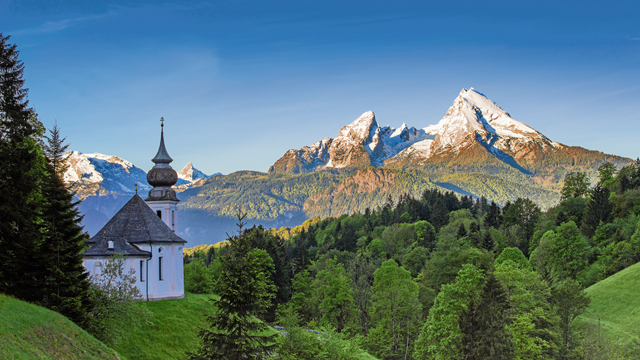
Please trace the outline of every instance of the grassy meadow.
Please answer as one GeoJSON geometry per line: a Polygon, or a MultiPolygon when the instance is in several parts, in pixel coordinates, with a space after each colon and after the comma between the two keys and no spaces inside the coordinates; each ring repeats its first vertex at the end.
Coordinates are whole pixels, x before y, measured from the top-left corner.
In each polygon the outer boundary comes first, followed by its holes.
{"type": "Polygon", "coordinates": [[[622,345],[636,358],[640,358],[640,263],[637,263],[589,287],[585,291],[592,300],[586,312],[576,320],[576,324],[585,330],[591,326],[592,331],[597,332],[598,318],[601,325],[600,331],[602,340],[622,345]]]}
{"type": "Polygon", "coordinates": [[[0,359],[12,359],[16,360],[29,359],[121,359],[117,353],[80,328],[65,317],[53,311],[4,295],[0,293],[0,359]]]}

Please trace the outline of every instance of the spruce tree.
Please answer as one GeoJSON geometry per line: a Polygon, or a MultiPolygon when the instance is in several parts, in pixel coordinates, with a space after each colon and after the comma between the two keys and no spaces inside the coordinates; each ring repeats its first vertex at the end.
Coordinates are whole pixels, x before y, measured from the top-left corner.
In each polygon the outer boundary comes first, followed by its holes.
{"type": "Polygon", "coordinates": [[[613,205],[609,200],[610,193],[608,189],[598,184],[591,191],[591,201],[588,203],[584,218],[581,227],[582,233],[588,237],[592,237],[595,233],[596,229],[600,224],[600,222],[606,223],[610,221],[613,214],[613,205]]]}
{"type": "Polygon", "coordinates": [[[88,315],[90,306],[88,299],[89,286],[88,275],[82,263],[83,258],[82,254],[86,247],[84,242],[88,239],[88,235],[83,232],[80,223],[81,217],[71,194],[67,190],[59,176],[55,172],[53,163],[47,165],[48,174],[43,185],[44,203],[42,209],[42,232],[44,237],[41,249],[43,264],[46,268],[46,276],[43,291],[43,300],[42,305],[59,313],[66,316],[80,326],[86,328],[89,320],[88,315]]]}
{"type": "Polygon", "coordinates": [[[0,190],[0,219],[0,292],[28,301],[38,302],[42,300],[40,291],[43,284],[43,270],[39,250],[41,239],[38,223],[41,202],[40,183],[44,175],[44,157],[39,149],[38,138],[42,133],[43,127],[36,118],[36,113],[29,105],[23,77],[24,65],[19,59],[19,53],[16,46],[8,43],[9,37],[0,33],[0,190]]]}
{"type": "Polygon", "coordinates": [[[489,273],[480,299],[477,303],[473,303],[460,319],[460,326],[462,334],[462,344],[466,359],[508,360],[514,359],[511,338],[505,327],[508,323],[509,301],[501,285],[492,273],[489,273]]]}
{"type": "Polygon", "coordinates": [[[43,146],[45,154],[54,170],[55,174],[61,178],[68,167],[67,160],[68,162],[69,155],[64,155],[70,144],[64,144],[66,137],[62,138],[60,134],[60,129],[57,125],[57,120],[52,129],[49,129],[50,136],[44,136],[47,141],[43,146]]]}
{"type": "Polygon", "coordinates": [[[266,324],[260,320],[270,306],[276,290],[272,280],[274,269],[273,261],[264,250],[252,248],[250,239],[245,236],[243,219],[247,214],[239,213],[238,234],[228,237],[229,244],[226,254],[219,257],[221,263],[220,276],[214,284],[214,293],[218,295],[219,299],[210,298],[216,308],[213,315],[207,316],[208,328],[200,328],[199,335],[202,344],[194,353],[187,353],[190,359],[235,359],[259,359],[269,355],[275,344],[276,333],[266,324]]]}
{"type": "Polygon", "coordinates": [[[487,230],[482,238],[482,248],[488,251],[493,252],[495,244],[490,233],[491,232],[487,230]]]}

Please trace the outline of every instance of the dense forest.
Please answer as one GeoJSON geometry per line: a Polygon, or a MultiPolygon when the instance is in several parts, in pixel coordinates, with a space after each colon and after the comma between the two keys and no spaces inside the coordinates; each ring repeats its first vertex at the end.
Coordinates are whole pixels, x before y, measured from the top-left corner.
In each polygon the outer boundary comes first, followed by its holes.
{"type": "MultiPolygon", "coordinates": [[[[261,249],[273,259],[271,278],[275,295],[261,318],[266,322],[287,327],[289,334],[296,334],[295,329],[331,329],[380,359],[561,359],[624,358],[622,354],[637,354],[638,349],[601,348],[594,352],[594,340],[573,325],[573,321],[590,304],[582,289],[640,261],[640,160],[619,170],[608,162],[599,167],[599,180],[591,185],[586,173],[576,172],[567,175],[559,204],[544,212],[530,199],[521,198],[500,206],[483,198],[459,197],[452,192],[425,190],[420,198],[404,195],[394,198],[389,196],[384,206],[338,217],[310,219],[296,228],[267,229],[255,227],[242,231],[240,238],[252,248],[261,249]]],[[[222,261],[232,249],[224,243],[213,246],[200,246],[185,252],[185,278],[187,291],[210,294],[225,272],[222,261]]],[[[278,344],[278,358],[314,358],[319,350],[310,342],[297,340],[278,344]]]]}

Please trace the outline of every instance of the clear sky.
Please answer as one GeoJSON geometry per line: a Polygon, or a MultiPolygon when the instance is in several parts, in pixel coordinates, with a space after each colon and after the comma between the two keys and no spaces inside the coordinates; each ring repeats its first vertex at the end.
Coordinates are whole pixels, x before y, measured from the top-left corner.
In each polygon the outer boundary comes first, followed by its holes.
{"type": "Polygon", "coordinates": [[[166,118],[166,144],[177,170],[190,161],[206,173],[251,170],[265,171],[285,152],[337,134],[339,129],[367,110],[373,110],[380,125],[424,127],[439,122],[462,88],[472,87],[487,95],[515,118],[533,127],[555,141],[634,158],[640,156],[640,2],[634,1],[365,1],[254,1],[232,0],[202,1],[172,1],[0,0],[0,31],[18,45],[23,60],[30,102],[47,128],[57,120],[72,149],[87,153],[98,152],[121,157],[148,171],[158,146],[160,116],[166,118]]]}

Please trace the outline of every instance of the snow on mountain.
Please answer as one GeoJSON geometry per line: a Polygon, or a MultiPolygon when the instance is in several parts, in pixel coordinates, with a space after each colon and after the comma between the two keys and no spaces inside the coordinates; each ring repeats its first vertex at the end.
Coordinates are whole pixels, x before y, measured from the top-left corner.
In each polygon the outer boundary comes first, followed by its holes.
{"type": "MultiPolygon", "coordinates": [[[[190,161],[187,165],[177,172],[178,178],[186,181],[192,183],[200,179],[205,178],[209,178],[210,176],[205,174],[199,170],[195,168],[190,161]]],[[[215,174],[219,175],[220,173],[215,174]]]]}
{"type": "Polygon", "coordinates": [[[403,124],[397,129],[390,126],[379,126],[372,111],[367,111],[351,123],[341,128],[336,138],[327,138],[298,150],[291,149],[268,171],[273,172],[307,172],[325,168],[329,169],[333,168],[337,169],[354,166],[382,166],[384,161],[417,142],[434,137],[421,130],[403,124]]]}
{"type": "MultiPolygon", "coordinates": [[[[69,153],[68,168],[63,177],[64,183],[73,184],[79,198],[84,199],[89,196],[114,194],[134,194],[136,182],[139,193],[145,195],[151,188],[146,179],[146,172],[127,161],[116,156],[100,154],[101,153],[86,154],[75,151],[69,153]]],[[[190,162],[177,174],[179,178],[175,188],[179,192],[195,186],[200,186],[210,177],[194,167],[190,162]]],[[[220,172],[213,175],[221,175],[220,172]]]]}
{"type": "Polygon", "coordinates": [[[209,177],[222,174],[218,172],[210,176],[195,168],[190,161],[187,165],[177,172],[178,176],[178,181],[174,187],[175,190],[180,192],[193,187],[201,186],[209,177]]]}
{"type": "Polygon", "coordinates": [[[138,190],[142,192],[150,191],[151,187],[147,182],[146,177],[146,172],[127,161],[116,156],[104,155],[99,153],[87,154],[81,153],[77,151],[73,151],[69,153],[68,163],[69,167],[63,176],[64,182],[68,184],[73,183],[79,198],[83,199],[92,195],[102,195],[112,193],[118,194],[135,192],[135,184],[138,183],[138,190]]]}
{"type": "Polygon", "coordinates": [[[456,154],[472,145],[481,145],[489,152],[503,161],[512,163],[524,157],[534,157],[536,153],[532,146],[542,149],[560,149],[566,146],[552,141],[531,127],[514,119],[498,105],[471,87],[461,91],[443,118],[436,124],[417,129],[403,123],[398,129],[388,126],[379,126],[372,111],[367,111],[350,124],[343,127],[335,138],[326,138],[310,146],[306,146],[299,150],[290,150],[270,168],[269,172],[304,172],[335,168],[393,165],[400,163],[415,162],[423,164],[430,158],[444,154],[456,154]]]}

